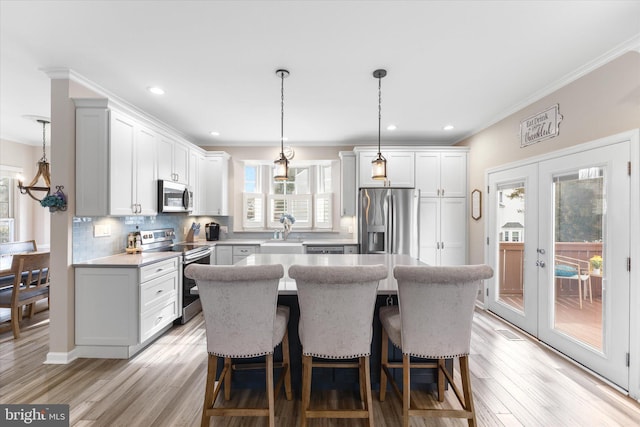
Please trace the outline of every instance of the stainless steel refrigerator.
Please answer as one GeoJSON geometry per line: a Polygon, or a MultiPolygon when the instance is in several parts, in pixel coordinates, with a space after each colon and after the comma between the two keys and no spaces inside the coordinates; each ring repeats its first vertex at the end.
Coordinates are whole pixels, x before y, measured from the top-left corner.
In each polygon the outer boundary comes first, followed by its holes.
{"type": "Polygon", "coordinates": [[[395,188],[360,188],[358,203],[358,219],[359,223],[358,232],[361,253],[366,254],[384,253],[409,255],[415,258],[419,258],[419,190],[415,189],[395,188]]]}

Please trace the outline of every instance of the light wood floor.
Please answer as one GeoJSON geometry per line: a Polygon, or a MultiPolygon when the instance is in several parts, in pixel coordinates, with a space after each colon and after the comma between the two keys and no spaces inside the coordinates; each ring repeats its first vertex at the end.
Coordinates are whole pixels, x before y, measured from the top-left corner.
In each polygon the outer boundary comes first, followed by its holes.
{"type": "MultiPolygon", "coordinates": [[[[206,371],[205,337],[202,316],[198,316],[186,325],[174,328],[130,361],[85,359],[77,360],[68,365],[43,365],[48,348],[48,316],[46,312],[37,315],[23,331],[21,338],[14,342],[11,333],[0,334],[0,403],[66,403],[70,405],[71,426],[199,426],[206,371]]],[[[474,321],[470,362],[474,394],[479,426],[634,426],[640,424],[640,405],[575,366],[488,313],[477,311],[474,321]],[[508,329],[519,338],[511,341],[495,331],[508,329]]],[[[388,393],[386,402],[380,404],[374,391],[375,418],[377,427],[396,427],[400,425],[401,404],[393,393],[388,393]]],[[[278,426],[293,427],[299,423],[299,400],[287,401],[281,395],[277,402],[276,421],[278,426]]],[[[313,404],[321,407],[333,405],[344,407],[355,404],[355,396],[333,392],[313,393],[313,404]]],[[[267,426],[266,419],[237,418],[230,420],[217,418],[210,425],[229,427],[252,427],[267,426]]],[[[238,390],[229,404],[265,404],[259,392],[238,390]]],[[[466,422],[460,420],[428,421],[414,418],[411,426],[465,426],[466,422]]],[[[359,420],[325,421],[311,420],[310,427],[363,426],[359,420]]],[[[419,405],[433,400],[427,392],[416,392],[414,398],[419,405]]]]}

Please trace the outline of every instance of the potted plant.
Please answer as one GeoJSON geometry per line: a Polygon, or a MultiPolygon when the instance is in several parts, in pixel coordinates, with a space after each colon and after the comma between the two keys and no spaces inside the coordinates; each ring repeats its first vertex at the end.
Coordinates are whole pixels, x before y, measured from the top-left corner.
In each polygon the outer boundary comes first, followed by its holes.
{"type": "Polygon", "coordinates": [[[589,261],[592,269],[593,274],[600,274],[602,266],[603,258],[599,255],[593,255],[595,256],[591,257],[589,261]]]}

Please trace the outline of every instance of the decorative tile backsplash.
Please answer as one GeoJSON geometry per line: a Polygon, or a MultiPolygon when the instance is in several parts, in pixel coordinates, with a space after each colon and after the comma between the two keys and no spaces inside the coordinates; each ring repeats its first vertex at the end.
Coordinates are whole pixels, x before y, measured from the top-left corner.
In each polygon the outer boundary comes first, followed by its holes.
{"type": "MultiPolygon", "coordinates": [[[[196,218],[178,214],[176,215],[143,216],[113,217],[73,217],[73,262],[75,263],[97,258],[104,257],[124,252],[126,245],[127,236],[129,232],[164,228],[174,228],[176,235],[176,242],[184,241],[186,237],[184,231],[185,227],[190,227],[193,222],[200,222],[202,226],[200,239],[204,239],[204,224],[213,220],[212,218],[196,218]],[[110,227],[110,236],[94,237],[94,228],[97,225],[110,227]]],[[[221,218],[214,221],[225,225],[226,219],[221,218]]]]}

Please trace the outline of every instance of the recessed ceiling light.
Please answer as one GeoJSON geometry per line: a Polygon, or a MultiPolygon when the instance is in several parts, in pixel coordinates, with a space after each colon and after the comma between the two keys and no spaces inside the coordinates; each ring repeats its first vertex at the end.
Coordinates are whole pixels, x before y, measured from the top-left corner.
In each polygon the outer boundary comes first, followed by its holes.
{"type": "Polygon", "coordinates": [[[443,126],[443,130],[448,131],[453,130],[454,128],[454,126],[450,124],[443,126]]]}
{"type": "Polygon", "coordinates": [[[149,92],[150,92],[157,95],[164,95],[165,93],[165,92],[162,88],[154,86],[147,88],[149,92]]]}
{"type": "Polygon", "coordinates": [[[397,129],[397,126],[393,124],[389,124],[391,125],[388,125],[386,129],[389,131],[393,131],[397,129]]]}
{"type": "Polygon", "coordinates": [[[214,136],[218,136],[221,134],[217,131],[212,131],[211,130],[210,135],[214,136]]]}

